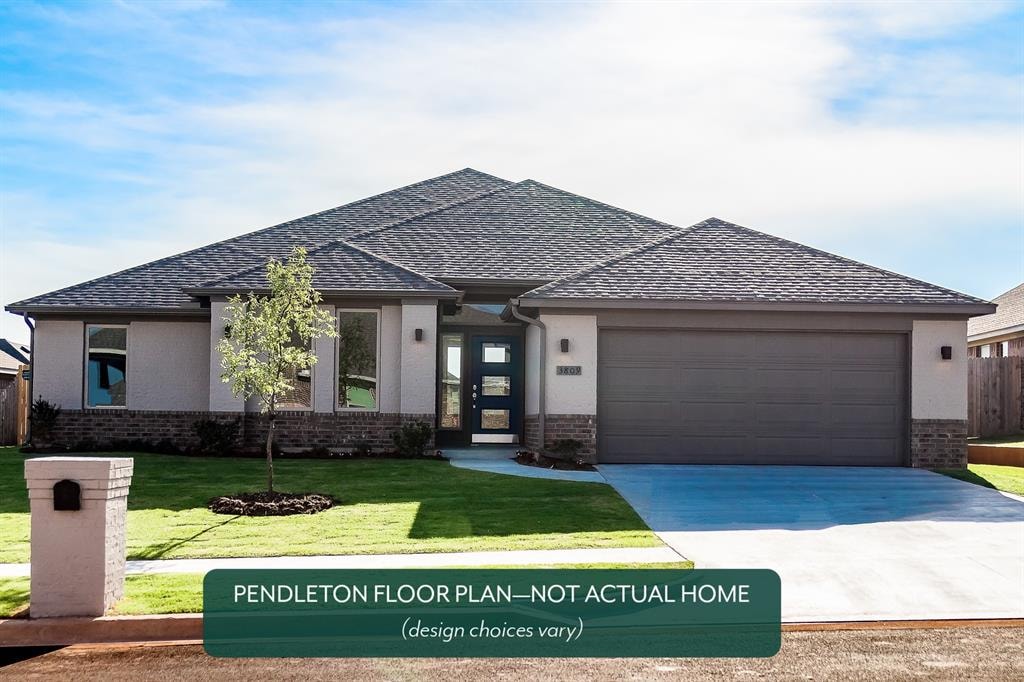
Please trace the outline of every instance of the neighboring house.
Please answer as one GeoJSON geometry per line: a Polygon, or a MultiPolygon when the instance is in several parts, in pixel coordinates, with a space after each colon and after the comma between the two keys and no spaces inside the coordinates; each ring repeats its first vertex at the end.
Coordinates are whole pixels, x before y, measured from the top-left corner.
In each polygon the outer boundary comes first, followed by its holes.
{"type": "Polygon", "coordinates": [[[320,338],[313,348],[319,361],[276,425],[283,447],[347,447],[359,441],[386,448],[397,425],[420,418],[436,426],[439,447],[477,443],[523,443],[533,449],[566,437],[582,441],[583,453],[596,461],[948,466],[965,466],[967,319],[995,310],[985,301],[715,219],[680,228],[532,181],[513,182],[466,169],[10,305],[9,311],[30,314],[36,321],[34,393],[64,408],[54,437],[61,442],[131,438],[189,440],[197,418],[242,416],[245,443],[256,446],[266,425],[222,381],[217,342],[223,336],[226,299],[234,293],[265,290],[264,262],[306,245],[324,303],[343,325],[359,325],[376,362],[339,377],[335,339],[320,338]]]}
{"type": "Polygon", "coordinates": [[[968,338],[969,356],[978,358],[987,357],[1024,357],[1024,283],[996,297],[992,302],[997,305],[996,313],[972,318],[968,324],[968,338]]]}
{"type": "Polygon", "coordinates": [[[14,381],[17,375],[20,366],[29,364],[30,349],[26,345],[15,342],[11,342],[6,339],[0,338],[0,388],[14,381]]]}

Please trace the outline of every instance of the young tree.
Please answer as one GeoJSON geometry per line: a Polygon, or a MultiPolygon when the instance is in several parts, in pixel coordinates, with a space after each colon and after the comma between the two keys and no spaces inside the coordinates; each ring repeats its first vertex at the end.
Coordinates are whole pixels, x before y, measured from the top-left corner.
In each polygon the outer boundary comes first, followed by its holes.
{"type": "Polygon", "coordinates": [[[267,415],[269,424],[266,442],[267,490],[273,493],[273,449],[277,404],[293,390],[290,380],[298,371],[311,368],[317,359],[312,351],[312,340],[320,336],[336,336],[332,314],[317,307],[322,295],[311,286],[314,268],[306,262],[306,249],[296,246],[285,263],[271,259],[267,265],[268,295],[258,295],[251,292],[244,299],[240,294],[230,298],[226,310],[226,335],[216,346],[222,357],[222,381],[231,383],[233,393],[246,399],[254,396],[259,398],[262,412],[267,415]]]}

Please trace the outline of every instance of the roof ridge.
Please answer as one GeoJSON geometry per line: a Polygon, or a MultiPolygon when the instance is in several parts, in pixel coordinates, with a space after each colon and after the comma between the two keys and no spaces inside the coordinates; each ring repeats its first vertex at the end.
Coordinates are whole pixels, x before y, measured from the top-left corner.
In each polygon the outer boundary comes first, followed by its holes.
{"type": "MultiPolygon", "coordinates": [[[[360,246],[351,243],[344,239],[334,239],[307,250],[307,255],[311,255],[334,247],[341,246],[347,247],[371,258],[414,275],[425,281],[448,290],[455,291],[450,286],[385,257],[374,253],[360,246]]],[[[266,262],[245,268],[227,275],[204,282],[193,287],[188,287],[183,290],[199,290],[216,286],[220,282],[241,276],[265,267],[268,261],[277,259],[271,256],[266,262]]]]}
{"type": "Polygon", "coordinates": [[[677,238],[685,236],[700,227],[704,226],[709,221],[705,220],[687,227],[677,228],[672,232],[640,245],[623,251],[590,264],[581,269],[560,278],[547,283],[522,294],[524,297],[532,294],[543,293],[544,291],[608,266],[615,262],[671,241],[677,238]]]}
{"type": "Polygon", "coordinates": [[[527,181],[520,181],[496,188],[446,204],[382,225],[367,229],[350,235],[348,239],[352,240],[393,228],[424,217],[432,215],[488,197],[499,192],[508,190],[521,185],[527,181]]]}
{"type": "Polygon", "coordinates": [[[797,242],[733,223],[713,216],[702,223],[710,223],[715,222],[723,226],[736,229],[750,233],[778,242],[793,246],[801,250],[811,252],[844,262],[867,268],[880,273],[896,277],[905,281],[924,286],[947,293],[954,294],[973,302],[985,304],[991,302],[967,294],[906,275],[849,258],[797,242]]]}
{"type": "Polygon", "coordinates": [[[678,229],[678,226],[641,214],[579,194],[543,183],[532,179],[527,179],[511,186],[531,183],[559,193],[568,196],[583,200],[594,205],[620,213],[628,215],[656,224],[678,229]]]}
{"type": "MultiPolygon", "coordinates": [[[[457,175],[466,171],[470,171],[478,175],[489,177],[507,183],[504,188],[517,184],[468,167],[438,176],[406,185],[307,215],[296,218],[214,242],[133,266],[54,290],[41,293],[6,305],[17,306],[23,305],[38,297],[56,295],[110,278],[129,273],[145,267],[153,266],[196,253],[216,246],[227,245],[241,250],[251,255],[261,255],[253,251],[233,243],[241,239],[328,213],[340,209],[359,205],[387,195],[407,190],[457,175]]],[[[250,268],[245,268],[230,274],[238,274],[250,268]]],[[[488,190],[488,194],[496,190],[488,190]]]]}

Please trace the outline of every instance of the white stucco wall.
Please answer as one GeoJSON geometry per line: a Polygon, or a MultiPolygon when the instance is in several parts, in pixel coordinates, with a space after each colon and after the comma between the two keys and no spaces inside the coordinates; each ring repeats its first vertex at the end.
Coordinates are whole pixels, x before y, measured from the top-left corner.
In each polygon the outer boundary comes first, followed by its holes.
{"type": "Polygon", "coordinates": [[[911,416],[915,419],[967,419],[967,321],[932,321],[914,320],[911,342],[911,416]],[[952,346],[952,360],[941,360],[940,348],[945,345],[952,346]]]}
{"type": "Polygon", "coordinates": [[[597,315],[542,315],[538,318],[547,326],[546,408],[546,414],[597,414],[597,315]],[[578,376],[562,376],[555,374],[558,365],[575,365],[581,367],[582,374],[578,376]],[[563,338],[569,339],[569,353],[561,353],[559,340],[563,338]]]}
{"type": "Polygon", "coordinates": [[[134,321],[129,326],[127,407],[132,410],[166,410],[203,411],[208,409],[210,384],[210,324],[203,321],[134,321]]]}
{"type": "Polygon", "coordinates": [[[217,344],[223,336],[225,323],[223,319],[225,315],[226,302],[220,301],[211,301],[211,320],[209,328],[209,364],[208,368],[209,388],[209,411],[223,411],[238,412],[243,410],[243,400],[233,395],[230,384],[222,381],[221,355],[216,349],[217,344]]]}
{"type": "Polygon", "coordinates": [[[381,311],[381,317],[379,409],[383,413],[400,413],[401,407],[402,373],[401,369],[402,353],[402,305],[383,305],[381,311]]]}
{"type": "Polygon", "coordinates": [[[401,306],[401,332],[400,337],[401,361],[401,391],[400,412],[404,414],[434,413],[436,398],[437,322],[437,301],[431,300],[423,302],[405,303],[401,306]],[[423,329],[423,337],[421,341],[415,341],[415,328],[423,329]]]}
{"type": "Polygon", "coordinates": [[[534,325],[527,325],[525,332],[525,411],[526,415],[534,415],[539,413],[539,378],[540,356],[540,329],[534,325]]]}
{"type": "Polygon", "coordinates": [[[84,352],[84,324],[80,321],[64,321],[38,320],[36,324],[33,353],[33,400],[42,398],[66,409],[81,409],[83,396],[84,352]]]}
{"type": "MultiPolygon", "coordinates": [[[[314,412],[323,413],[330,413],[334,411],[336,398],[335,391],[335,381],[336,371],[335,367],[336,337],[322,336],[313,341],[313,350],[317,360],[312,369],[312,406],[314,412]]],[[[336,314],[334,305],[320,305],[319,308],[334,317],[336,314]]]]}

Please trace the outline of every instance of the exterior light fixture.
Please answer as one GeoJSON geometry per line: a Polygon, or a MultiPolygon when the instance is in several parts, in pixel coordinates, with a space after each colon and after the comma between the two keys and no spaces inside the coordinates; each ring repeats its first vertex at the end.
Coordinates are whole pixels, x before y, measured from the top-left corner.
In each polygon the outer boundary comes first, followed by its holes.
{"type": "Polygon", "coordinates": [[[569,353],[569,339],[564,338],[560,340],[560,351],[563,353],[569,353]]]}
{"type": "Polygon", "coordinates": [[[423,340],[423,329],[421,328],[416,328],[415,331],[415,339],[418,343],[419,342],[423,340]]]}
{"type": "Polygon", "coordinates": [[[941,358],[944,360],[952,360],[952,347],[947,345],[945,346],[941,346],[940,350],[941,354],[941,358]]]}

